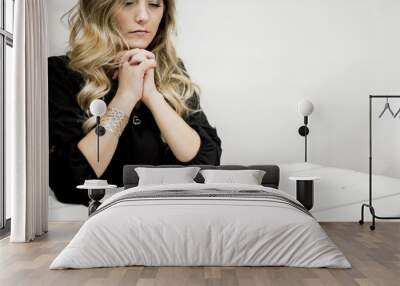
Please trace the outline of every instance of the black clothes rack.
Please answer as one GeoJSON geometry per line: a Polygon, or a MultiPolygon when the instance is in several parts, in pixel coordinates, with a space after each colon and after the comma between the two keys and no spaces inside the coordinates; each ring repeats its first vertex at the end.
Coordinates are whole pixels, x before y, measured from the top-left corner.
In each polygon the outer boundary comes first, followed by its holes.
{"type": "Polygon", "coordinates": [[[384,217],[376,215],[375,210],[373,206],[372,195],[372,100],[376,98],[378,99],[382,99],[382,98],[386,99],[393,98],[400,98],[400,95],[370,95],[369,98],[369,204],[362,204],[361,209],[361,219],[359,223],[361,226],[364,222],[364,207],[368,207],[372,216],[372,224],[370,227],[371,230],[375,230],[375,219],[380,219],[384,220],[385,219],[389,220],[400,219],[400,217],[384,217]]]}

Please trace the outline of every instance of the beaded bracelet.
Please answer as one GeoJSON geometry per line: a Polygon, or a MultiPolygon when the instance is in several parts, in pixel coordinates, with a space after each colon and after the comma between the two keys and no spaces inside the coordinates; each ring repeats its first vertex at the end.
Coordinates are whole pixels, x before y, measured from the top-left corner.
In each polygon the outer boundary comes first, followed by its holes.
{"type": "Polygon", "coordinates": [[[120,137],[122,133],[122,124],[123,120],[127,117],[125,113],[119,109],[115,107],[111,107],[106,113],[104,117],[102,117],[101,122],[105,130],[118,135],[118,137],[120,137]]]}

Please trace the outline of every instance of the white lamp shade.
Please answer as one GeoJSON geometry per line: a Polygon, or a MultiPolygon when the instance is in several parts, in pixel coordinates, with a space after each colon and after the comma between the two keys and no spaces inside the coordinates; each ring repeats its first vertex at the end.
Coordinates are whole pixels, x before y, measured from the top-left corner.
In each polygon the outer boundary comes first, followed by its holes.
{"type": "Polygon", "coordinates": [[[303,100],[299,102],[298,107],[298,112],[303,116],[308,116],[313,112],[314,108],[313,103],[308,100],[303,100]]]}
{"type": "Polygon", "coordinates": [[[100,117],[106,113],[107,109],[106,103],[103,100],[97,99],[93,101],[92,102],[90,105],[90,112],[95,116],[100,116],[100,117]]]}

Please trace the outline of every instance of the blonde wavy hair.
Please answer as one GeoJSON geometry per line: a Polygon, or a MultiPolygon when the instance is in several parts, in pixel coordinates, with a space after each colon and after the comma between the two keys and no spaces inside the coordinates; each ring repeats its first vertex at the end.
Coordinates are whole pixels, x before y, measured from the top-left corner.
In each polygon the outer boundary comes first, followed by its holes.
{"type": "MultiPolygon", "coordinates": [[[[116,60],[118,54],[122,51],[130,49],[128,44],[118,29],[114,19],[115,12],[124,5],[126,0],[79,0],[77,4],[62,17],[67,16],[70,30],[68,58],[70,59],[69,66],[72,70],[80,73],[84,80],[84,85],[77,96],[78,103],[85,114],[85,119],[81,127],[86,135],[95,125],[96,120],[90,112],[89,107],[92,101],[103,97],[111,91],[111,79],[114,72],[118,67],[116,60]]],[[[200,111],[199,98],[201,90],[199,86],[190,79],[181,60],[177,56],[171,37],[172,33],[176,33],[175,0],[164,0],[164,13],[155,37],[146,49],[155,54],[157,61],[157,66],[154,74],[156,87],[170,105],[181,117],[185,117],[192,113],[200,111]]]]}

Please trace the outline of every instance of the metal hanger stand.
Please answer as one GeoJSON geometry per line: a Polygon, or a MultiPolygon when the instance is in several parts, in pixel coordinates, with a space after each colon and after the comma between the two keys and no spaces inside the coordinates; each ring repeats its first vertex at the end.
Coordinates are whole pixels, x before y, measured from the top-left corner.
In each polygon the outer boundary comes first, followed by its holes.
{"type": "Polygon", "coordinates": [[[381,99],[384,98],[386,99],[391,98],[400,98],[400,95],[370,95],[369,98],[369,204],[362,204],[361,209],[361,219],[358,224],[362,225],[364,222],[364,207],[368,207],[372,216],[372,224],[370,227],[371,230],[375,230],[375,219],[389,220],[400,219],[400,217],[384,217],[376,215],[372,200],[372,100],[375,98],[381,99]]]}

